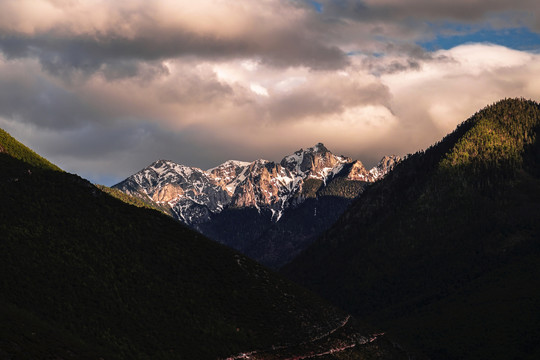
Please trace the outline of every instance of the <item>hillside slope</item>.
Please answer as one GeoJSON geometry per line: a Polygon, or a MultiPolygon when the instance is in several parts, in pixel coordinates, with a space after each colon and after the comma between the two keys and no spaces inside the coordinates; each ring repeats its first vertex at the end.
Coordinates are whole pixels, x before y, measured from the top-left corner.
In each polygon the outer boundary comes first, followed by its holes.
{"type": "Polygon", "coordinates": [[[302,354],[340,349],[333,358],[349,355],[361,358],[400,358],[403,353],[383,338],[372,340],[368,332],[359,332],[356,322],[307,291],[294,285],[234,251],[211,241],[157,211],[128,205],[108,195],[78,176],[52,170],[50,166],[34,166],[11,156],[8,145],[1,139],[0,144],[6,151],[0,153],[0,340],[1,358],[212,359],[255,350],[271,349],[252,358],[283,358],[285,353],[302,354]],[[298,350],[294,344],[303,344],[298,350]]]}
{"type": "Polygon", "coordinates": [[[8,154],[15,158],[23,161],[31,165],[39,168],[46,169],[61,171],[61,169],[36,153],[32,150],[19,142],[3,129],[0,129],[0,153],[8,154]]]}
{"type": "Polygon", "coordinates": [[[540,338],[540,208],[540,109],[537,103],[520,99],[507,99],[487,107],[462,124],[452,133],[428,150],[411,155],[399,164],[386,178],[372,186],[359,197],[334,226],[283,270],[287,275],[312,289],[361,318],[385,328],[404,343],[408,343],[434,359],[534,359],[540,357],[540,346],[536,339],[540,338]]]}

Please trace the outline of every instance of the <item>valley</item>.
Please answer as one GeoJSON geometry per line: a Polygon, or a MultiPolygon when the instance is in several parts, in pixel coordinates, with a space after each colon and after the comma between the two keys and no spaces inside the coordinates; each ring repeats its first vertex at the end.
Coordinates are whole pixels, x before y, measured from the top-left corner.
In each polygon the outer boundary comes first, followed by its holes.
{"type": "Polygon", "coordinates": [[[388,157],[370,171],[349,158],[334,155],[321,144],[286,157],[278,164],[261,160],[250,162],[231,161],[207,171],[159,160],[112,189],[94,185],[76,175],[67,173],[0,130],[0,245],[2,318],[0,352],[3,356],[124,359],[133,358],[268,359],[535,359],[538,355],[539,257],[540,151],[538,136],[540,125],[540,104],[525,99],[506,99],[481,109],[435,145],[404,158],[388,157]],[[226,237],[218,241],[242,250],[244,254],[204,237],[203,233],[226,237]],[[249,257],[280,269],[277,274],[249,257]]]}

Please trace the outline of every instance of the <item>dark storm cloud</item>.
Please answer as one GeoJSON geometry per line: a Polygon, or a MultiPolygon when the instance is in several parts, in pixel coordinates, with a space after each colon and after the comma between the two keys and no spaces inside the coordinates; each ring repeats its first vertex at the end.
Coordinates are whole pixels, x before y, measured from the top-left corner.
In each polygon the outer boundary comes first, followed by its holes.
{"type": "Polygon", "coordinates": [[[40,76],[36,76],[27,68],[16,65],[14,66],[0,67],[0,116],[7,118],[15,118],[22,122],[33,123],[41,127],[51,129],[61,129],[81,126],[85,123],[95,121],[99,118],[96,109],[88,105],[78,95],[71,93],[40,76]]]}
{"type": "Polygon", "coordinates": [[[200,33],[179,27],[169,28],[160,27],[158,23],[152,26],[145,23],[136,25],[135,34],[127,35],[104,31],[92,33],[71,33],[62,29],[54,29],[28,34],[4,30],[0,32],[0,50],[7,59],[26,58],[37,58],[45,69],[54,75],[69,76],[74,70],[88,76],[105,68],[116,68],[114,75],[104,71],[105,75],[132,77],[140,74],[137,62],[151,62],[164,59],[181,57],[220,61],[242,57],[260,57],[267,64],[278,67],[304,66],[316,69],[333,69],[345,67],[349,61],[341,49],[334,45],[321,42],[317,33],[290,26],[277,29],[271,28],[246,32],[238,36],[224,37],[217,33],[200,33]]]}

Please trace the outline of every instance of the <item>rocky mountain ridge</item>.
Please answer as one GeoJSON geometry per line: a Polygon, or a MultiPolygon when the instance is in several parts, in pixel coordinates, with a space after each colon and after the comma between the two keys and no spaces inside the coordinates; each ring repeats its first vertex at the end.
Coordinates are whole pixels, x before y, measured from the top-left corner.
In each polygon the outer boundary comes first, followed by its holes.
{"type": "Polygon", "coordinates": [[[278,163],[261,159],[249,162],[230,160],[218,166],[205,171],[199,168],[186,166],[165,160],[159,160],[113,187],[126,193],[151,201],[164,208],[168,209],[173,217],[189,225],[193,225],[209,221],[212,215],[219,213],[226,208],[241,208],[252,207],[258,210],[269,210],[272,214],[272,221],[279,221],[285,209],[290,206],[293,198],[302,191],[305,181],[309,179],[323,180],[324,184],[336,176],[340,176],[353,181],[373,182],[385,176],[400,159],[395,155],[385,156],[377,166],[368,171],[361,162],[344,156],[338,156],[329,151],[321,142],[307,149],[301,149],[285,157],[278,163]]]}

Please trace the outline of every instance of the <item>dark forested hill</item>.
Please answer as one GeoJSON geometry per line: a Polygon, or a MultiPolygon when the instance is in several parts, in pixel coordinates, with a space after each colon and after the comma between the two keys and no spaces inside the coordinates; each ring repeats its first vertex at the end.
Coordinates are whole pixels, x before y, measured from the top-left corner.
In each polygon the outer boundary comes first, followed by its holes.
{"type": "Polygon", "coordinates": [[[427,150],[411,155],[399,164],[385,179],[372,185],[357,199],[336,224],[285,269],[285,273],[365,320],[382,327],[402,341],[435,359],[540,359],[540,203],[540,107],[536,102],[519,99],[507,99],[485,108],[460,125],[455,131],[427,150]]]}
{"type": "Polygon", "coordinates": [[[157,211],[128,205],[110,196],[80,177],[62,172],[2,131],[0,139],[0,358],[42,359],[47,358],[80,359],[213,359],[255,350],[267,350],[251,354],[251,358],[280,358],[308,353],[336,352],[330,358],[401,358],[402,352],[382,337],[372,337],[366,331],[359,332],[355,321],[317,297],[228,248],[213,242],[157,211]]]}

